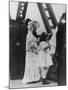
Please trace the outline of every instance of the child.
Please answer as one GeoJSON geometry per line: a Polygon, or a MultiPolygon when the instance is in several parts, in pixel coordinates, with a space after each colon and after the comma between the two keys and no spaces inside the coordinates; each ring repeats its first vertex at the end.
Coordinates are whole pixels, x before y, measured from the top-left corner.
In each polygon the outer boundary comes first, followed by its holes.
{"type": "Polygon", "coordinates": [[[50,40],[51,35],[45,34],[47,33],[42,33],[43,36],[41,36],[40,41],[38,47],[38,63],[40,75],[41,78],[39,79],[43,80],[43,84],[45,84],[44,81],[46,78],[46,76],[50,66],[53,65],[52,59],[49,52],[50,51],[50,47],[48,41],[49,38],[50,40]]]}

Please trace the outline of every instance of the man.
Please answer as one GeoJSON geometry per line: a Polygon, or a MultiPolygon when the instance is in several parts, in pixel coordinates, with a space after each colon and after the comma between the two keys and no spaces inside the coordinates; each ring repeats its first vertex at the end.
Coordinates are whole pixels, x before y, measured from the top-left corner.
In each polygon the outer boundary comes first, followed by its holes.
{"type": "Polygon", "coordinates": [[[56,55],[58,63],[58,74],[57,72],[58,76],[57,74],[58,78],[58,85],[65,85],[66,83],[66,13],[63,13],[59,23],[58,26],[58,31],[56,35],[56,55]]]}
{"type": "Polygon", "coordinates": [[[9,24],[10,28],[9,27],[10,31],[10,34],[9,32],[10,36],[10,60],[9,65],[10,63],[10,70],[9,68],[10,72],[10,79],[17,79],[18,78],[18,74],[17,70],[18,66],[18,48],[17,44],[18,40],[19,26],[17,22],[14,20],[10,20],[10,26],[9,24]]]}
{"type": "Polygon", "coordinates": [[[18,70],[19,78],[22,79],[24,74],[25,66],[25,64],[26,60],[25,62],[26,50],[26,37],[28,32],[28,28],[27,28],[29,20],[30,21],[31,21],[28,17],[23,25],[22,23],[20,26],[20,27],[18,39],[20,44],[18,52],[19,57],[18,70]]]}
{"type": "Polygon", "coordinates": [[[10,20],[10,29],[9,27],[10,31],[10,78],[13,79],[22,79],[24,74],[25,62],[26,47],[26,36],[28,32],[28,28],[27,27],[28,23],[30,20],[31,19],[26,19],[25,23],[19,22],[19,18],[17,21],[13,20],[10,20]]]}

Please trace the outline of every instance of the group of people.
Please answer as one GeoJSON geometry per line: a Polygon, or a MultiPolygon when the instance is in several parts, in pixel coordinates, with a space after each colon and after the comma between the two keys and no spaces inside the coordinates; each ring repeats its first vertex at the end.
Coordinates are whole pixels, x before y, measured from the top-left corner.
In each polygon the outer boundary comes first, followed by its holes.
{"type": "MultiPolygon", "coordinates": [[[[38,34],[39,28],[40,30],[40,26],[39,22],[32,20],[31,21],[28,17],[24,23],[23,21],[23,24],[17,21],[14,21],[10,22],[10,78],[13,79],[22,79],[23,84],[31,83],[33,82],[40,81],[43,83],[41,84],[46,84],[50,82],[47,82],[46,78],[48,71],[50,67],[51,66],[53,65],[52,56],[51,48],[52,48],[50,44],[51,43],[49,43],[53,36],[53,33],[42,32],[41,34],[38,34]]],[[[60,22],[58,26],[58,28],[57,35],[55,36],[56,40],[56,52],[55,54],[58,60],[58,83],[61,82],[61,84],[63,79],[59,79],[61,78],[61,70],[63,72],[64,71],[64,75],[65,73],[65,63],[66,62],[62,63],[64,58],[64,52],[62,51],[66,50],[61,48],[65,47],[65,41],[64,37],[67,35],[63,36],[65,31],[64,31],[64,26],[62,25],[67,25],[60,22]],[[64,33],[61,36],[60,33],[58,32],[64,33]],[[59,30],[59,28],[63,30],[63,32],[62,31],[62,30],[59,30]],[[63,71],[61,69],[62,66],[63,68],[63,71]],[[62,42],[62,41],[63,41],[63,45],[62,42]],[[60,40],[62,39],[64,40],[60,40]]],[[[64,81],[65,79],[65,75],[62,78],[64,77],[64,81]]]]}
{"type": "Polygon", "coordinates": [[[10,25],[10,74],[11,79],[13,79],[17,77],[21,79],[23,78],[23,83],[28,83],[41,80],[42,81],[44,82],[42,83],[46,82],[46,77],[48,70],[51,65],[53,65],[52,58],[50,55],[49,51],[50,51],[51,46],[49,44],[49,39],[51,38],[52,34],[52,33],[47,34],[46,32],[43,32],[40,34],[39,35],[37,31],[39,30],[40,26],[39,22],[32,20],[31,21],[28,17],[28,19],[26,19],[25,23],[22,24],[22,26],[19,22],[20,25],[18,26],[16,22],[14,22],[15,24],[14,23],[12,27],[11,25],[13,24],[10,25]],[[14,26],[16,24],[17,27],[14,26]]]}
{"type": "Polygon", "coordinates": [[[36,81],[40,81],[38,80],[42,81],[43,84],[48,82],[46,82],[46,77],[48,70],[51,65],[53,65],[52,58],[50,54],[51,54],[50,51],[51,46],[49,44],[49,39],[51,38],[52,34],[52,33],[47,34],[46,32],[42,32],[40,35],[36,32],[39,30],[40,26],[39,22],[30,20],[27,27],[28,27],[28,32],[26,38],[26,54],[25,61],[26,59],[25,64],[25,70],[23,79],[23,83],[28,83],[36,81]]]}

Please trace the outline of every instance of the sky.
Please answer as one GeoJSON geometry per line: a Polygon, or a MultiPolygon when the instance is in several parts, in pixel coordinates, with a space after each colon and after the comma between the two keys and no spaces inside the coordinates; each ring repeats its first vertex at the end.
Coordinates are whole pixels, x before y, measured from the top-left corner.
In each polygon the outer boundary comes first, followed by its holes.
{"type": "MultiPolygon", "coordinates": [[[[62,4],[51,4],[56,17],[59,22],[59,18],[64,11],[65,13],[66,7],[66,6],[62,4]],[[57,12],[58,12],[58,13],[57,14],[57,12]]],[[[12,19],[15,19],[16,17],[17,10],[18,6],[18,2],[10,2],[10,14],[12,19]]],[[[33,5],[33,3],[28,3],[32,5],[29,5],[31,10],[32,7],[33,8],[34,5],[33,5]]],[[[35,4],[37,3],[34,3],[35,4]]],[[[36,6],[37,5],[35,5],[35,6],[36,6]]],[[[30,13],[30,12],[29,11],[29,13],[30,13]]]]}
{"type": "MultiPolygon", "coordinates": [[[[40,24],[40,31],[39,29],[40,32],[38,33],[41,33],[41,31],[46,31],[46,30],[43,23],[39,10],[36,3],[28,3],[28,6],[26,14],[26,18],[30,18],[31,20],[35,20],[39,22],[40,24]]],[[[56,18],[58,22],[60,18],[62,14],[62,13],[66,11],[66,6],[62,4],[51,4],[53,10],[56,18]]],[[[16,19],[17,10],[18,6],[18,2],[10,2],[10,15],[12,19],[16,19]]],[[[50,24],[51,24],[51,23],[50,22],[50,24]]]]}

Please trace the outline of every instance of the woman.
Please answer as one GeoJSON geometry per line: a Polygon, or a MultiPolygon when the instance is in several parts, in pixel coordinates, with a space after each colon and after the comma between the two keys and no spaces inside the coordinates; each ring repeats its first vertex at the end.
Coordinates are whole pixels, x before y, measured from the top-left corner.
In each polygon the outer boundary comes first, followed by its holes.
{"type": "Polygon", "coordinates": [[[48,39],[50,39],[52,35],[47,35],[44,31],[41,36],[38,49],[39,49],[38,58],[38,65],[40,73],[40,77],[42,78],[40,78],[43,82],[43,84],[47,84],[43,81],[46,80],[46,76],[50,66],[53,65],[52,59],[50,55],[50,47],[48,41],[48,39]]]}
{"type": "Polygon", "coordinates": [[[38,56],[37,51],[37,43],[38,39],[34,36],[32,32],[36,29],[39,28],[39,23],[35,21],[31,21],[30,23],[29,21],[28,28],[28,32],[26,40],[26,58],[25,71],[23,79],[23,83],[25,84],[31,82],[39,80],[40,78],[39,70],[37,64],[37,54],[38,56]]]}

